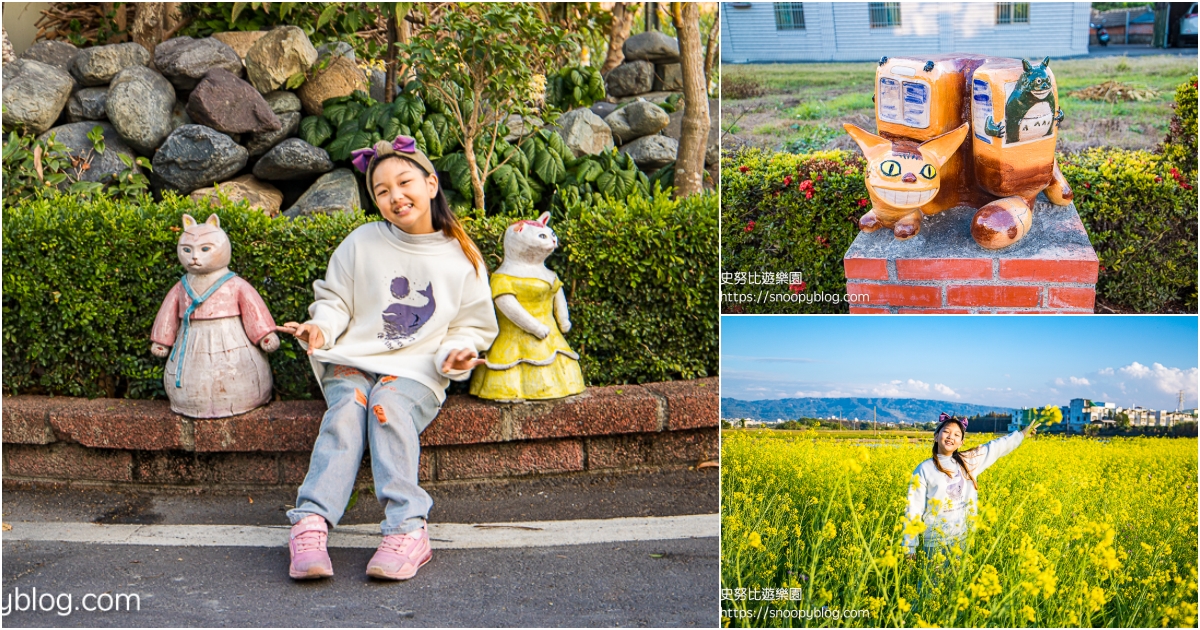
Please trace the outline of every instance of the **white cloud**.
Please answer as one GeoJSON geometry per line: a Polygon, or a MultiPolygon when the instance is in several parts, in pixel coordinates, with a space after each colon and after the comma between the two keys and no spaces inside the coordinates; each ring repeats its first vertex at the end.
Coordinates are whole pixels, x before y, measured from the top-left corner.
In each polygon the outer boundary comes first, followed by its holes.
{"type": "Polygon", "coordinates": [[[1087,378],[1078,378],[1073,376],[1069,378],[1071,385],[1079,385],[1086,386],[1091,385],[1087,378]]]}
{"type": "Polygon", "coordinates": [[[1185,369],[1168,367],[1156,362],[1149,368],[1137,362],[1134,362],[1128,366],[1120,369],[1121,373],[1139,381],[1143,381],[1151,385],[1160,392],[1174,394],[1182,390],[1186,395],[1195,396],[1197,389],[1197,368],[1185,369]]]}
{"type": "Polygon", "coordinates": [[[1100,370],[1099,373],[1101,375],[1110,376],[1114,375],[1114,371],[1112,367],[1108,367],[1100,370]]]}
{"type": "Polygon", "coordinates": [[[939,383],[934,385],[934,390],[939,393],[949,397],[958,398],[962,397],[952,389],[944,384],[939,383]]]}
{"type": "MultiPolygon", "coordinates": [[[[1136,361],[1128,366],[1119,369],[1121,373],[1134,378],[1143,378],[1151,374],[1151,370],[1145,366],[1136,361]]],[[[1156,363],[1155,367],[1162,367],[1156,363]]]]}
{"type": "Polygon", "coordinates": [[[1060,377],[1055,379],[1055,384],[1058,386],[1063,386],[1065,385],[1065,381],[1060,377]]]}

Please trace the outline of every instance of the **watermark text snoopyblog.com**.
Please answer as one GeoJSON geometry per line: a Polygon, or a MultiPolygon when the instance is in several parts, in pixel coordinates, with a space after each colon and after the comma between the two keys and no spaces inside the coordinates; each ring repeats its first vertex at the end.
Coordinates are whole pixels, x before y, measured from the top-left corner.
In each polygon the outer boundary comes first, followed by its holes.
{"type": "Polygon", "coordinates": [[[75,612],[119,612],[140,611],[140,596],[136,594],[91,593],[85,594],[77,600],[72,593],[59,593],[39,592],[35,587],[26,592],[19,588],[15,588],[0,597],[0,616],[7,617],[14,612],[31,612],[54,613],[60,616],[68,616],[75,612]]]}

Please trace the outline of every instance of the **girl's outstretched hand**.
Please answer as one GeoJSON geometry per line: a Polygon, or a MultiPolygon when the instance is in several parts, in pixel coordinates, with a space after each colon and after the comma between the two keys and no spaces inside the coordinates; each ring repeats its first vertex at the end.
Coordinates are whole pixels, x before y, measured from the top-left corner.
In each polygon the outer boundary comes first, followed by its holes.
{"type": "Polygon", "coordinates": [[[276,327],[276,331],[287,333],[304,342],[308,345],[307,354],[311,356],[315,350],[323,347],[325,342],[323,335],[319,328],[311,324],[301,324],[294,322],[288,322],[283,325],[276,327]]]}
{"type": "Polygon", "coordinates": [[[1025,438],[1027,438],[1034,434],[1038,425],[1040,421],[1035,419],[1030,424],[1026,429],[1022,431],[1025,438]]]}
{"type": "Polygon", "coordinates": [[[487,360],[479,359],[475,351],[467,349],[461,349],[450,352],[446,359],[441,367],[441,371],[444,373],[468,371],[479,365],[485,364],[487,360]]]}

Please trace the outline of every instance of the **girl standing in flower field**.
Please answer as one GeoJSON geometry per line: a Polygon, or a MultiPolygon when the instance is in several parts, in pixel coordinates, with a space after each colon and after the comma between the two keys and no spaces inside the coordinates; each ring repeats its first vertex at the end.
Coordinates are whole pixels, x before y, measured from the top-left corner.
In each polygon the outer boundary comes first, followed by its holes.
{"type": "Polygon", "coordinates": [[[277,330],[291,334],[305,345],[328,405],[312,454],[309,470],[291,512],[290,576],[298,580],[333,576],[327,545],[328,528],[337,525],[349,501],[367,443],[370,447],[375,494],[384,507],[383,540],[367,567],[367,576],[401,581],[410,578],[432,557],[425,521],[433,500],[418,484],[419,436],[439,412],[449,380],[466,380],[499,331],[486,270],[480,253],[450,209],[431,161],[417,148],[413,138],[400,136],[354,152],[354,165],[365,173],[373,199],[385,220],[369,222],[354,230],[333,253],[324,279],[314,282],[315,298],[307,323],[289,322],[277,330]]]}
{"type": "Polygon", "coordinates": [[[939,545],[951,546],[966,536],[968,514],[975,510],[978,499],[977,477],[999,459],[1015,450],[1040,422],[1036,419],[1023,431],[1015,431],[1010,434],[965,451],[959,451],[966,431],[967,421],[942,413],[935,433],[931,458],[924,461],[915,468],[909,488],[904,545],[910,557],[915,554],[922,523],[924,543],[927,555],[932,556],[939,545]]]}

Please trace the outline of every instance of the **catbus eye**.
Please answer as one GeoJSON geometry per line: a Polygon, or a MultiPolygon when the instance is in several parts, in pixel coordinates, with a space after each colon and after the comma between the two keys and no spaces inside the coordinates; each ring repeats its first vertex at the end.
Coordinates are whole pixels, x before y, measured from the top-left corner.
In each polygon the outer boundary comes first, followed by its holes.
{"type": "Polygon", "coordinates": [[[902,168],[899,162],[894,160],[890,160],[883,162],[880,166],[880,170],[881,174],[887,177],[897,177],[900,175],[902,168]]]}
{"type": "Polygon", "coordinates": [[[936,175],[936,169],[931,165],[927,164],[921,169],[920,174],[926,179],[933,179],[936,175]]]}

